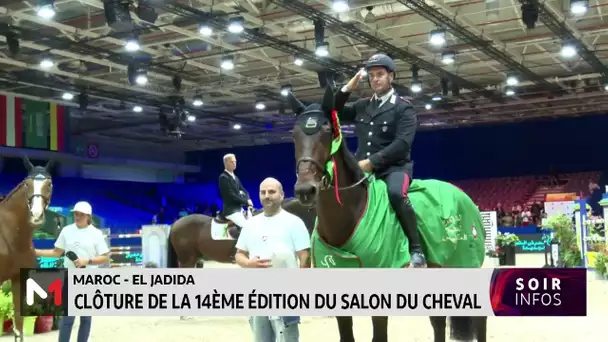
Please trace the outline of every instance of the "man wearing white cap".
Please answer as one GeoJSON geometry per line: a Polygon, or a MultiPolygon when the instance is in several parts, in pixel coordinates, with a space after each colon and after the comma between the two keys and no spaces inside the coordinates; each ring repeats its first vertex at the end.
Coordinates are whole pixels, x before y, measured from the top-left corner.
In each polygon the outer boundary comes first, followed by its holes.
{"type": "MultiPolygon", "coordinates": [[[[40,257],[59,257],[65,254],[64,259],[64,265],[66,268],[87,267],[98,267],[98,265],[108,263],[110,251],[103,235],[102,231],[92,225],[92,207],[88,202],[83,201],[76,203],[72,211],[74,214],[74,223],[66,226],[62,229],[58,237],[52,250],[36,250],[36,255],[40,257]],[[69,257],[72,253],[77,257],[73,262],[69,257]]],[[[74,323],[75,317],[63,317],[60,327],[59,337],[58,342],[69,342],[72,328],[74,323]]],[[[91,317],[81,316],[78,332],[77,342],[87,342],[90,334],[91,324],[91,317]]]]}

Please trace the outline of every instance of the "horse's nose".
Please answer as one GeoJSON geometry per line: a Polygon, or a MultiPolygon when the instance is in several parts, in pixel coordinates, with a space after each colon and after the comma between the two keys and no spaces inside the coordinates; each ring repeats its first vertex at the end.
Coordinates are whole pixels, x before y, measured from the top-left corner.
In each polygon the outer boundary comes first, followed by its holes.
{"type": "Polygon", "coordinates": [[[317,193],[317,185],[311,182],[307,182],[303,183],[297,183],[294,190],[295,195],[297,196],[300,201],[304,203],[309,202],[314,199],[317,193]]]}

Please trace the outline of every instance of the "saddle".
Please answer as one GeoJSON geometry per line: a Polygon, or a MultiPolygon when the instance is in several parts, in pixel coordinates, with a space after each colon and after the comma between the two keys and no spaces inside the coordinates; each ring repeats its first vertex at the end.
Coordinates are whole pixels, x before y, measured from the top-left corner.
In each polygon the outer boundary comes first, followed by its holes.
{"type": "Polygon", "coordinates": [[[240,235],[242,228],[234,223],[234,222],[228,219],[222,214],[218,211],[213,219],[216,223],[221,224],[226,224],[228,225],[227,230],[228,234],[233,238],[237,240],[240,235]]]}

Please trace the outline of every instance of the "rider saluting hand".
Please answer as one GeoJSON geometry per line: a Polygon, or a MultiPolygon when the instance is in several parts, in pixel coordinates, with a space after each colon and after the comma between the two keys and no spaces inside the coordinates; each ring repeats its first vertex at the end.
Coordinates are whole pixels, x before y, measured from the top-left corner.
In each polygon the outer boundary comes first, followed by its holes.
{"type": "Polygon", "coordinates": [[[348,101],[351,91],[356,88],[363,75],[363,71],[358,72],[336,95],[336,109],[344,106],[340,113],[340,119],[345,122],[354,122],[356,126],[356,133],[358,140],[358,147],[356,155],[362,170],[366,172],[374,172],[379,179],[383,179],[387,183],[389,199],[405,234],[409,241],[413,267],[424,267],[426,262],[421,248],[415,212],[407,195],[407,191],[412,180],[413,166],[410,153],[417,127],[417,120],[414,109],[410,102],[398,96],[391,85],[395,77],[396,65],[391,58],[383,54],[376,54],[370,58],[365,66],[374,95],[370,98],[363,99],[344,105],[348,101]]]}

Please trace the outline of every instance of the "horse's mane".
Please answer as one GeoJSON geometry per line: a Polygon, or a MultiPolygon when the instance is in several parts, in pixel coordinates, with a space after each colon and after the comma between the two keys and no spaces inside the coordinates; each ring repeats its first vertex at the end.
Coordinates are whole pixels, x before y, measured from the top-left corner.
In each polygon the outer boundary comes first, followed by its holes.
{"type": "Polygon", "coordinates": [[[5,202],[9,200],[11,197],[12,196],[22,188],[25,182],[25,180],[22,180],[21,182],[6,195],[5,196],[1,202],[0,200],[0,204],[5,202]]]}
{"type": "MultiPolygon", "coordinates": [[[[354,181],[356,182],[364,178],[366,178],[364,172],[362,171],[354,154],[349,150],[345,141],[343,139],[340,149],[342,153],[345,165],[348,171],[353,173],[354,178],[355,177],[354,181]]],[[[361,184],[366,186],[369,180],[365,179],[361,184]]]]}

